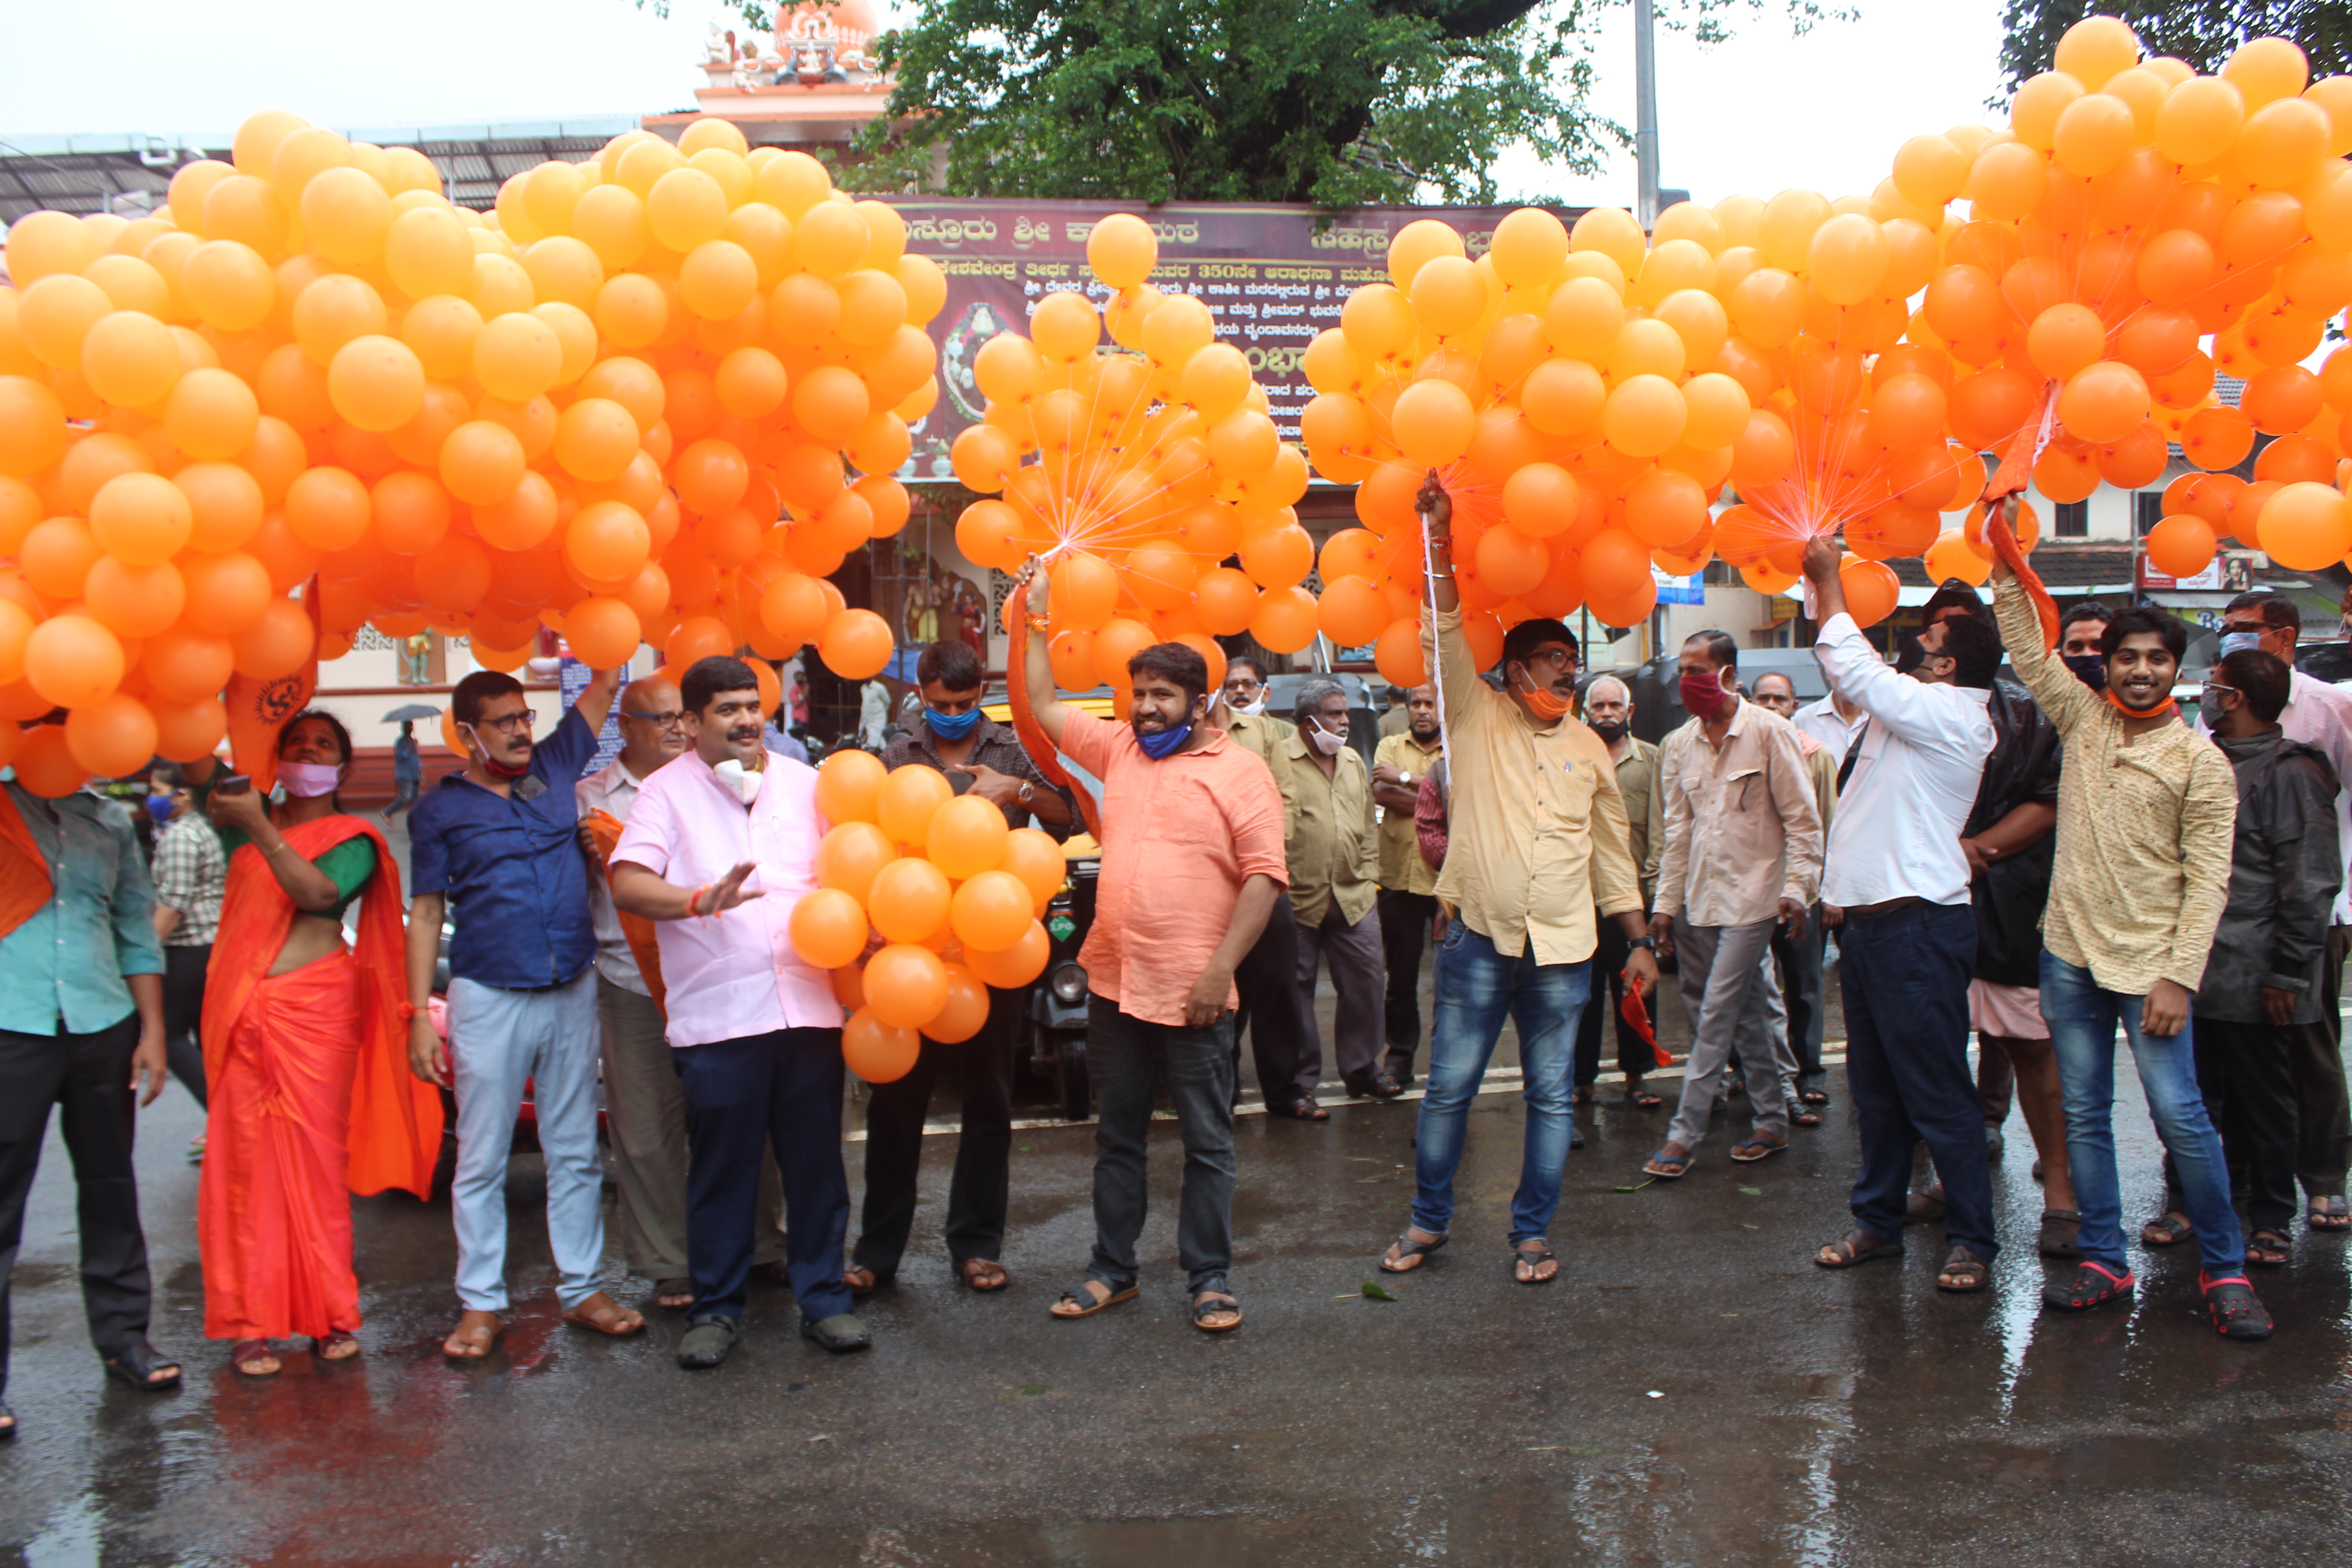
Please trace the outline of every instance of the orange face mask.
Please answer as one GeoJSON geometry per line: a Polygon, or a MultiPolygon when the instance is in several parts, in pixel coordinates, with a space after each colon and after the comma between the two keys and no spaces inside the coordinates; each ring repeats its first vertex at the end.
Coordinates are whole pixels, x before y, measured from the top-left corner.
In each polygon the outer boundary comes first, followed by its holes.
{"type": "Polygon", "coordinates": [[[1522,688],[1522,694],[1530,711],[1549,724],[1557,722],[1570,712],[1570,703],[1549,688],[1539,687],[1529,680],[1522,688]]]}
{"type": "Polygon", "coordinates": [[[2112,707],[2127,719],[2147,720],[2170,716],[2177,711],[2176,700],[2168,694],[2159,705],[2144,710],[2131,708],[2121,701],[2110,687],[2102,690],[2102,694],[2112,707]]]}

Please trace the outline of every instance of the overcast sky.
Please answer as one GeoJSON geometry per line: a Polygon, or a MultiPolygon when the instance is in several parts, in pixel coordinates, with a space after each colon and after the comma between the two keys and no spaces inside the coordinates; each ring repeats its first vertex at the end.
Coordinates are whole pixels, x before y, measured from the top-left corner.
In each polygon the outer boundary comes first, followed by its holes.
{"type": "MultiPolygon", "coordinates": [[[[691,106],[705,26],[726,14],[707,0],[676,0],[667,21],[624,0],[397,0],[388,7],[299,0],[11,0],[0,60],[0,136],[138,132],[191,139],[218,135],[257,107],[280,106],[334,127],[418,126],[642,114],[691,106]]],[[[1997,0],[1857,0],[1864,17],[1795,38],[1777,13],[1742,19],[1736,40],[1704,51],[1678,34],[1659,35],[1663,183],[1706,200],[1807,184],[1832,195],[1868,189],[1889,170],[1893,151],[1906,136],[1985,116],[1981,105],[1996,80],[1997,0]]],[[[1634,176],[1630,153],[1591,179],[1548,170],[1525,154],[1502,171],[1506,195],[1542,191],[1580,202],[1633,205],[1634,176]]],[[[1597,108],[1631,127],[1633,120],[1631,7],[1609,14],[1611,35],[1600,47],[1597,108]]]]}

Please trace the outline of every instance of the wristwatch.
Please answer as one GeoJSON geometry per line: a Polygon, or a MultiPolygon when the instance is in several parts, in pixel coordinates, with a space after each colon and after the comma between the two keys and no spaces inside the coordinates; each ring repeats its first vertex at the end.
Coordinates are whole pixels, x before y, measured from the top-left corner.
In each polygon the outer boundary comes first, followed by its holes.
{"type": "Polygon", "coordinates": [[[1034,794],[1034,784],[1030,781],[1024,779],[1022,783],[1016,797],[1018,803],[1024,807],[1031,804],[1034,794]]]}
{"type": "Polygon", "coordinates": [[[1629,949],[1639,949],[1655,951],[1654,938],[1646,934],[1628,940],[1629,949]]]}

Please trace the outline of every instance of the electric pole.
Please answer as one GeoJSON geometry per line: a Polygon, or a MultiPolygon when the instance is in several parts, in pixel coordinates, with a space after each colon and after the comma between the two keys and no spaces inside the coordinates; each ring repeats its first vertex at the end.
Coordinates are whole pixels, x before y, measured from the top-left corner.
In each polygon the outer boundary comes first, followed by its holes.
{"type": "Polygon", "coordinates": [[[1637,217],[1645,233],[1654,228],[1659,211],[1660,177],[1654,64],[1653,0],[1634,0],[1636,97],[1637,217]]]}

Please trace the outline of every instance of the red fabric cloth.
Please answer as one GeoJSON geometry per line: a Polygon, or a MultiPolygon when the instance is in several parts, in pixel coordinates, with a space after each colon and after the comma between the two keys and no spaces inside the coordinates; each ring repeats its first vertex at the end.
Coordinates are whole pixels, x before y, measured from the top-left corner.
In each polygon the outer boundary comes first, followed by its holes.
{"type": "Polygon", "coordinates": [[[362,897],[357,946],[278,976],[269,976],[298,912],[257,846],[244,845],[232,858],[200,1026],[210,1089],[207,1149],[200,1186],[199,1237],[207,1289],[207,1334],[233,1338],[313,1335],[356,1325],[356,1287],[351,1280],[348,1193],[373,1194],[396,1185],[427,1197],[441,1142],[443,1113],[437,1090],[412,1075],[397,1005],[404,994],[404,937],[397,867],[379,830],[358,818],[338,814],[283,830],[286,842],[309,860],[362,833],[374,842],[377,866],[362,897]]]}
{"type": "Polygon", "coordinates": [[[54,886],[46,860],[12,796],[0,788],[0,937],[6,936],[54,898],[54,886]]]}

